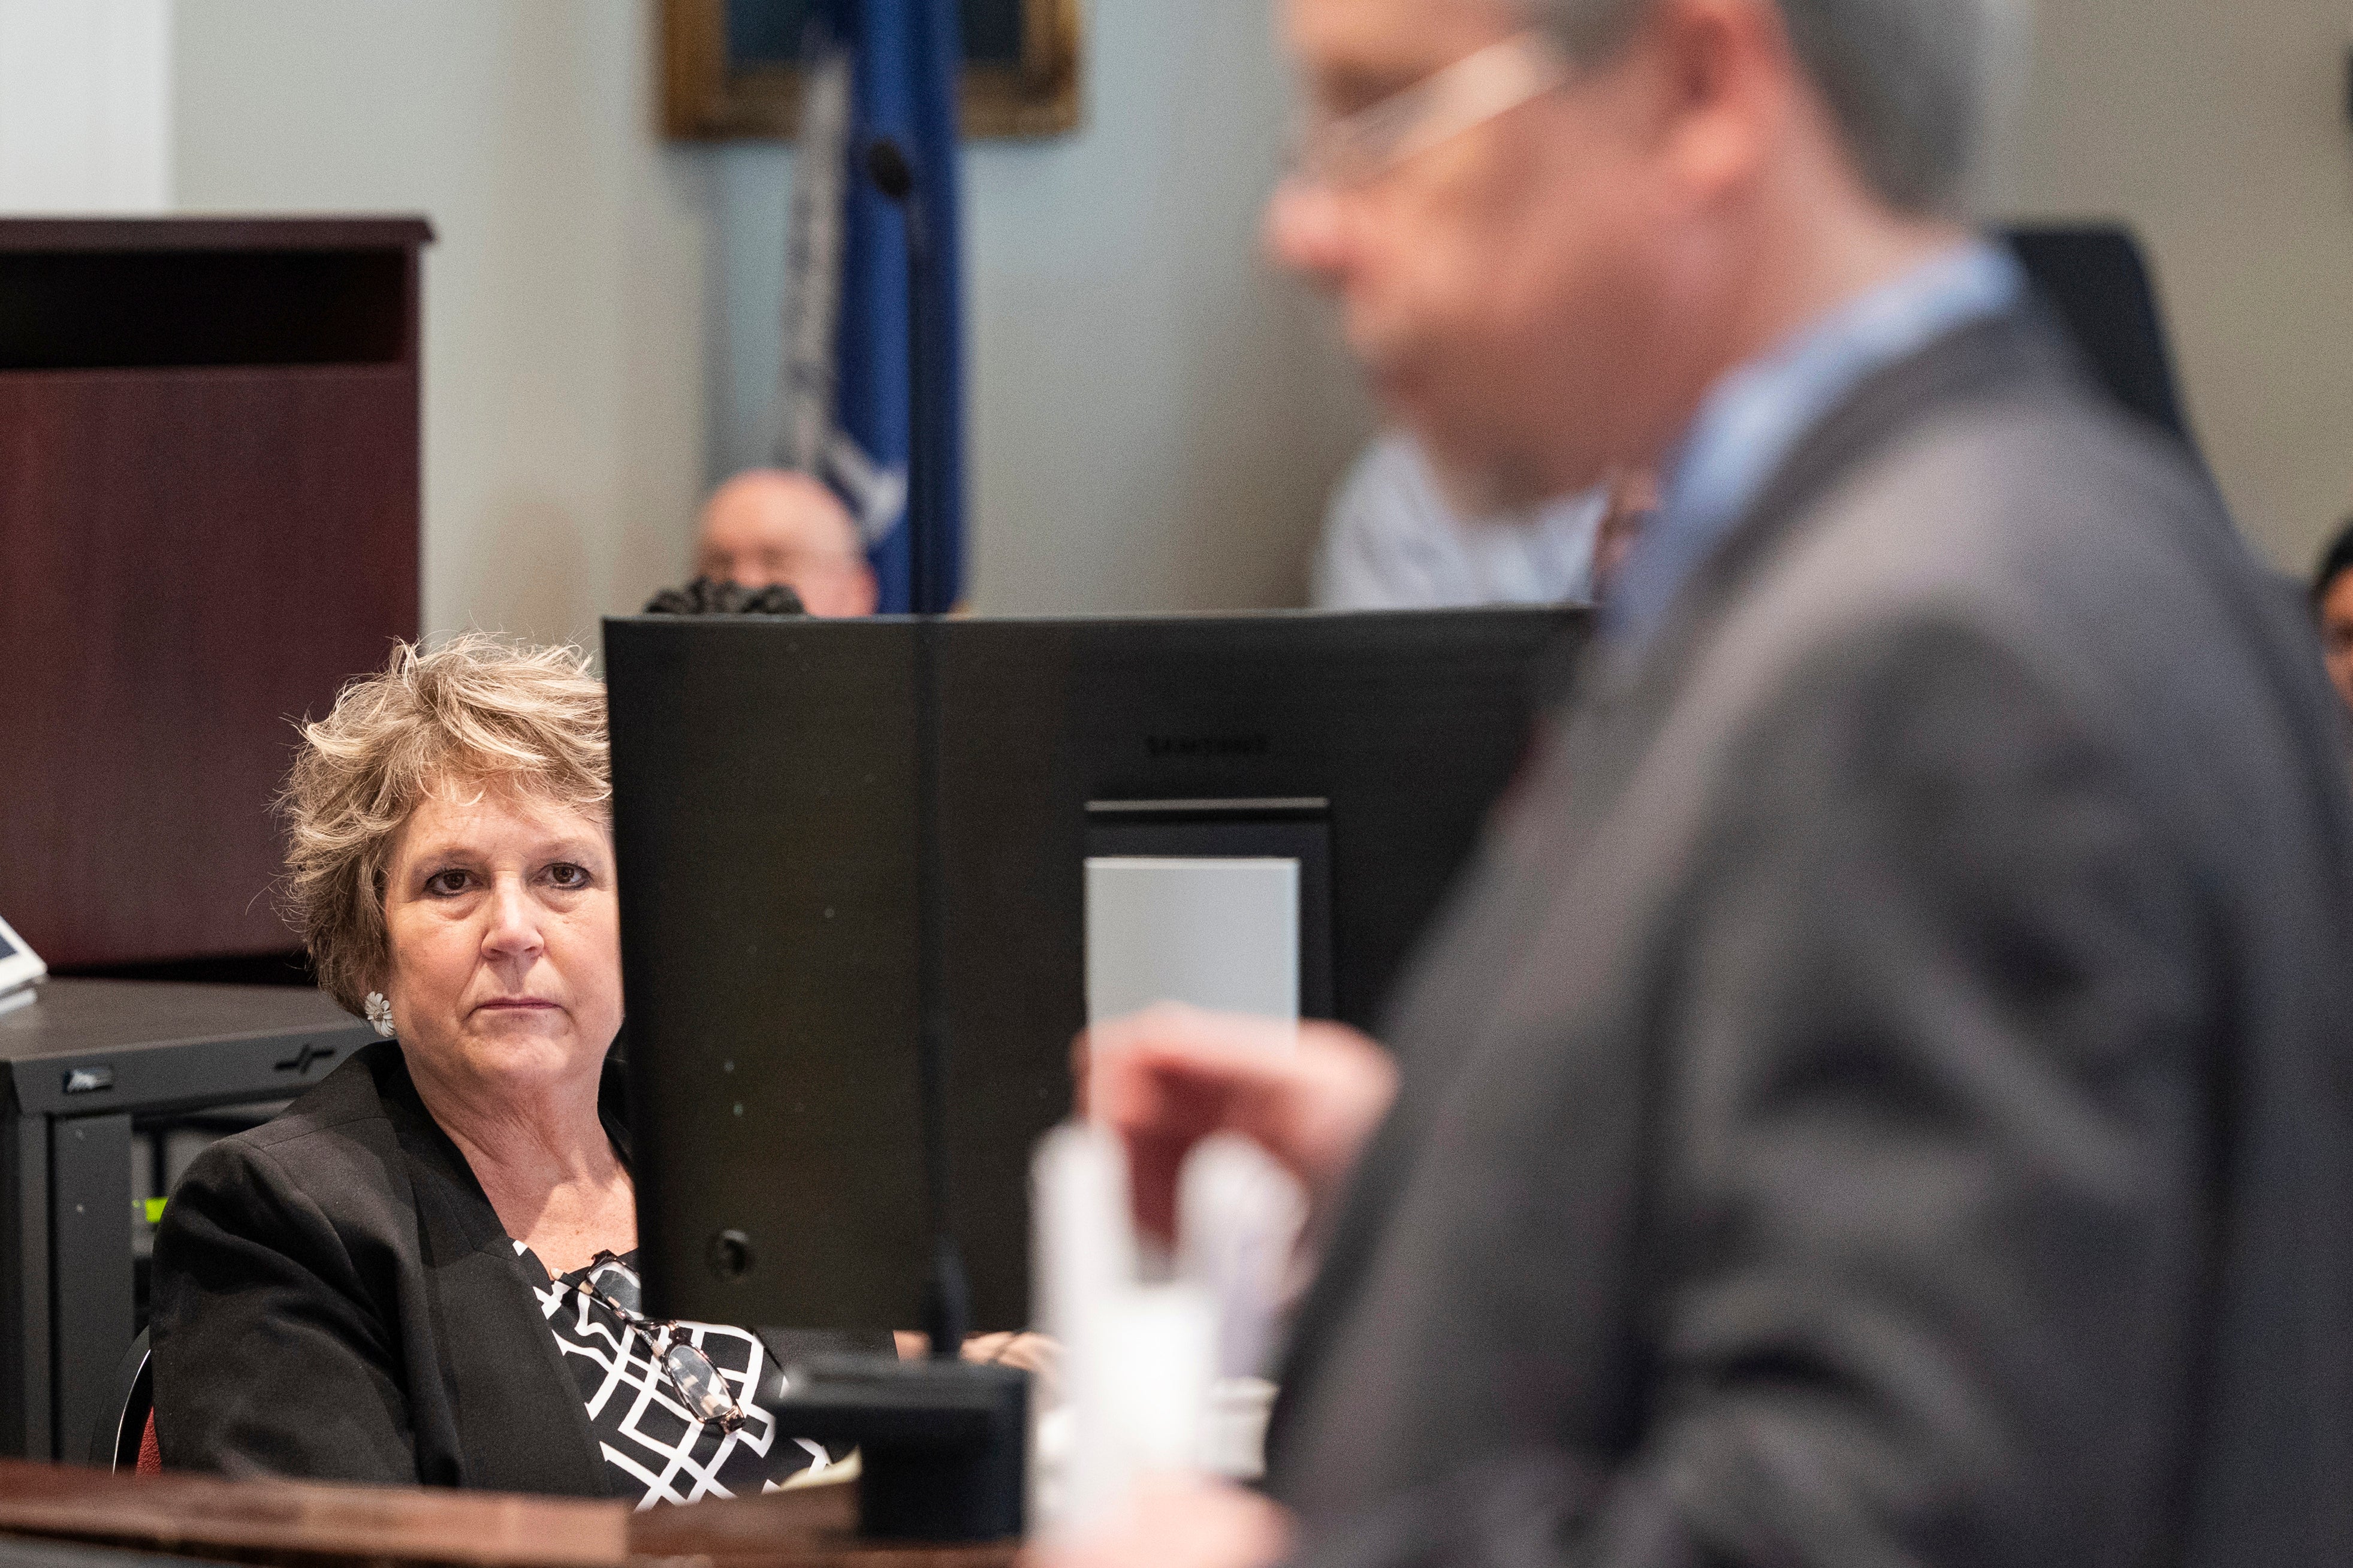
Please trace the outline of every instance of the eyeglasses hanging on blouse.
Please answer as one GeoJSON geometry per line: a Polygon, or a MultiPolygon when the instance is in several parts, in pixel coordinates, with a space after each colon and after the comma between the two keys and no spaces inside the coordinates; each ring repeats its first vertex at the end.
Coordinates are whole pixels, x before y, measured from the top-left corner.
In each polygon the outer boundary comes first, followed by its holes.
{"type": "Polygon", "coordinates": [[[574,1289],[604,1306],[623,1326],[644,1341],[649,1355],[696,1419],[723,1432],[733,1432],[750,1419],[720,1370],[702,1350],[680,1335],[677,1321],[648,1319],[639,1310],[642,1300],[636,1276],[617,1256],[608,1250],[597,1253],[574,1289]],[[617,1277],[614,1289],[599,1285],[598,1275],[609,1267],[617,1277]]]}

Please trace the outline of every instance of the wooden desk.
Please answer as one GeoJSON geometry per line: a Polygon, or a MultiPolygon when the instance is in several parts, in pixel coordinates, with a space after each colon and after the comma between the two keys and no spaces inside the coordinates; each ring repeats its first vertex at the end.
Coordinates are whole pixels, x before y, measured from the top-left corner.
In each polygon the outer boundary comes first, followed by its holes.
{"type": "Polygon", "coordinates": [[[698,1568],[1010,1568],[1015,1543],[965,1547],[862,1542],[854,1533],[855,1483],[805,1488],[764,1497],[633,1512],[623,1503],[406,1488],[375,1488],[274,1480],[232,1481],[195,1475],[115,1475],[73,1467],[0,1461],[0,1538],[39,1538],[275,1568],[382,1568],[388,1564],[450,1565],[454,1568],[650,1568],[659,1561],[692,1559],[698,1568]]]}

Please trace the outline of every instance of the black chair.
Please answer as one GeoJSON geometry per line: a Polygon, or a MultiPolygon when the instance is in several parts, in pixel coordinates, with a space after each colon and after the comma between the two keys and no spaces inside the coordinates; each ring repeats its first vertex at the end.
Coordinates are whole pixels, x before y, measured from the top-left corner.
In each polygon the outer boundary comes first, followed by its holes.
{"type": "Polygon", "coordinates": [[[2063,321],[2104,385],[2126,408],[2176,437],[2195,455],[2197,447],[2181,409],[2158,297],[2140,247],[2129,229],[2115,225],[2018,226],[1999,232],[2019,258],[2039,294],[2063,321]]]}
{"type": "Polygon", "coordinates": [[[122,1471],[137,1469],[153,1408],[152,1368],[149,1332],[142,1329],[126,1352],[119,1366],[114,1383],[116,1394],[91,1436],[88,1463],[100,1469],[122,1471]]]}

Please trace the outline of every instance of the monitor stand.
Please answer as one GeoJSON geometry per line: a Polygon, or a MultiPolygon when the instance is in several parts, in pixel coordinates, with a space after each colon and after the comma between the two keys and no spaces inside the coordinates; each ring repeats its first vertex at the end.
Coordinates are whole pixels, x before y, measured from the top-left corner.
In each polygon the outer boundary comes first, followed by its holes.
{"type": "MultiPolygon", "coordinates": [[[[1029,1375],[1019,1369],[940,1357],[904,1361],[890,1355],[833,1353],[785,1362],[786,1391],[774,1406],[783,1431],[818,1441],[856,1444],[860,1450],[860,1534],[874,1540],[973,1542],[1003,1540],[1020,1535],[1024,1522],[1029,1375]]],[[[760,1336],[781,1363],[788,1335],[764,1330],[760,1336]]]]}

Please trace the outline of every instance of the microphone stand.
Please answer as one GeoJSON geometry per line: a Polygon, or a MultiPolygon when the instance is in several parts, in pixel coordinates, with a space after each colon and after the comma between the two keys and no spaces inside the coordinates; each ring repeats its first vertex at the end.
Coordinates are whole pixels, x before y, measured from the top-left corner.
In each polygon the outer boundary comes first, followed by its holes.
{"type": "Polygon", "coordinates": [[[934,1240],[923,1321],[934,1358],[956,1358],[970,1322],[968,1284],[950,1225],[951,1178],[946,1106],[948,1037],[944,974],[945,879],[938,815],[941,734],[938,690],[938,587],[934,554],[939,479],[929,425],[931,360],[923,280],[930,269],[930,249],[915,172],[898,142],[885,136],[869,144],[865,159],[867,176],[902,213],[905,240],[909,392],[909,479],[907,511],[911,610],[914,613],[915,784],[918,805],[917,894],[919,922],[917,959],[918,1058],[927,1201],[934,1240]]]}
{"type": "Polygon", "coordinates": [[[920,1363],[877,1356],[813,1356],[790,1366],[776,1412],[791,1435],[860,1446],[860,1531],[871,1538],[986,1542],[1020,1533],[1025,1510],[1029,1375],[1003,1365],[965,1363],[960,1354],[970,1320],[968,1286],[951,1226],[946,1075],[949,1046],[944,972],[945,879],[938,813],[941,743],[933,526],[938,479],[925,421],[930,369],[922,279],[930,261],[914,169],[897,142],[883,137],[870,144],[864,161],[868,178],[903,215],[907,253],[910,398],[908,512],[910,585],[914,616],[915,782],[917,796],[917,1054],[926,1195],[934,1242],[923,1316],[932,1354],[920,1363]]]}

